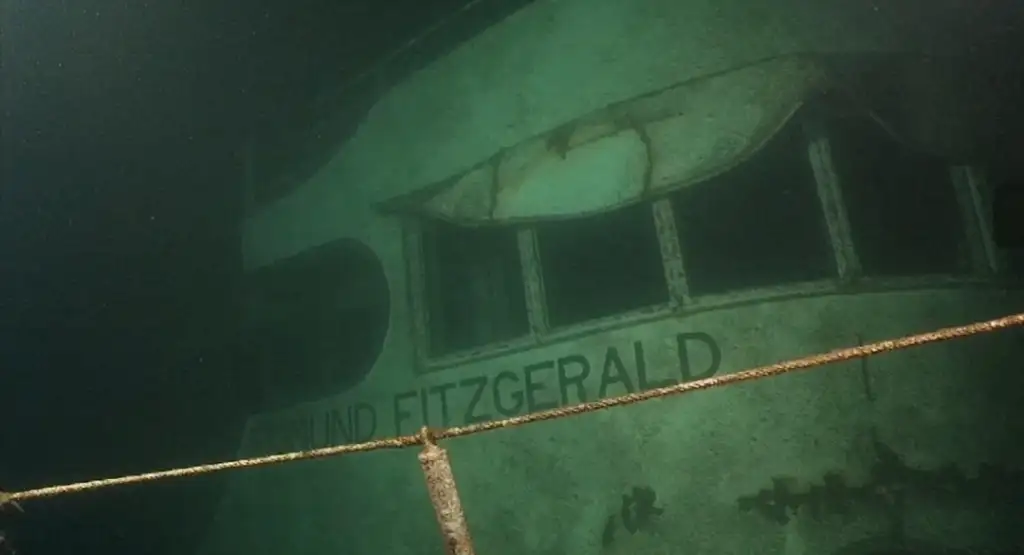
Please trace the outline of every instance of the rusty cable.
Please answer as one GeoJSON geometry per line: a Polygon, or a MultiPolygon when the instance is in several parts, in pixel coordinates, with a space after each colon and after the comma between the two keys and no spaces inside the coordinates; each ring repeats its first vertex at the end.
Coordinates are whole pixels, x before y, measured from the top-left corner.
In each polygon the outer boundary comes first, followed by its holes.
{"type": "MultiPolygon", "coordinates": [[[[790,372],[963,337],[1024,325],[1024,312],[995,319],[862,345],[753,368],[738,372],[565,407],[542,411],[496,421],[432,431],[432,436],[437,439],[455,438],[492,430],[585,413],[680,394],[785,374],[790,372]]],[[[239,469],[256,467],[384,449],[398,449],[424,444],[424,437],[417,434],[392,437],[355,444],[342,445],[152,472],[45,487],[17,492],[0,492],[0,507],[22,501],[118,486],[239,469]]]]}

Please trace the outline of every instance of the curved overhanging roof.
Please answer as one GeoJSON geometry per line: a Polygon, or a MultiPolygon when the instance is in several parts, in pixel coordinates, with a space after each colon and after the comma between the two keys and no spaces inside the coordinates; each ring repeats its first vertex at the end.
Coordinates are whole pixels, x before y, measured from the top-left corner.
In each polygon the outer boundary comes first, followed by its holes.
{"type": "Polygon", "coordinates": [[[424,189],[382,203],[384,210],[415,212],[452,221],[475,223],[571,217],[605,211],[708,179],[744,161],[763,146],[783,126],[811,92],[822,88],[825,74],[812,59],[801,56],[786,56],[758,62],[735,70],[702,77],[596,111],[499,152],[472,169],[424,189]]]}
{"type": "Polygon", "coordinates": [[[998,120],[981,108],[997,104],[975,97],[984,93],[971,61],[930,58],[937,52],[963,52],[963,37],[951,37],[921,18],[907,27],[908,14],[892,18],[893,7],[875,11],[871,4],[841,0],[786,0],[768,4],[754,0],[538,0],[392,88],[374,104],[352,138],[302,186],[247,218],[243,236],[246,264],[252,267],[342,236],[364,236],[373,230],[365,205],[475,224],[554,218],[598,212],[703,180],[742,162],[764,144],[808,98],[823,89],[838,88],[900,138],[930,152],[970,153],[986,124],[998,120]]]}
{"type": "Polygon", "coordinates": [[[415,214],[468,224],[506,223],[575,217],[607,211],[708,180],[746,161],[776,135],[807,100],[828,91],[841,98],[845,110],[854,110],[874,120],[885,132],[914,149],[954,159],[970,160],[980,123],[974,108],[982,98],[965,99],[954,83],[960,74],[949,59],[909,56],[792,54],[762,60],[734,69],[700,77],[589,113],[573,121],[499,151],[471,169],[420,190],[385,201],[379,205],[384,211],[415,214]]]}

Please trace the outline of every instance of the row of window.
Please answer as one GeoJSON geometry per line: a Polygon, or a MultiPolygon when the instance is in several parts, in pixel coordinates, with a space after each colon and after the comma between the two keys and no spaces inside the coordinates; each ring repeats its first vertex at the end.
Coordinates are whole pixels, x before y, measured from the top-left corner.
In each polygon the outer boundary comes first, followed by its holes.
{"type": "MultiPolygon", "coordinates": [[[[969,232],[979,227],[963,207],[968,205],[943,161],[906,150],[864,120],[836,119],[826,125],[829,168],[821,168],[822,153],[799,117],[756,156],[727,173],[652,202],[644,202],[598,216],[543,224],[524,229],[505,227],[466,228],[435,221],[420,221],[410,258],[419,326],[427,357],[436,358],[641,310],[668,310],[711,295],[783,285],[862,276],[959,275],[973,273],[978,257],[970,247],[982,243],[969,232]],[[837,234],[837,212],[844,218],[837,234]]],[[[262,376],[247,393],[261,410],[285,406],[349,388],[366,376],[379,356],[389,327],[390,295],[384,269],[374,253],[359,241],[339,240],[261,269],[250,276],[247,327],[241,351],[244,366],[262,376]]]]}
{"type": "MultiPolygon", "coordinates": [[[[961,275],[973,272],[968,223],[947,163],[941,159],[914,152],[895,142],[871,121],[858,118],[833,118],[824,125],[838,198],[855,263],[843,272],[838,268],[834,233],[826,216],[822,177],[814,171],[804,119],[799,116],[751,160],[716,178],[683,189],[662,200],[637,204],[595,217],[541,224],[531,228],[543,306],[545,329],[558,329],[586,321],[652,307],[669,306],[681,292],[686,298],[833,278],[853,279],[860,276],[961,275]],[[678,251],[683,272],[666,271],[673,263],[665,254],[678,251]],[[668,212],[674,226],[657,225],[657,211],[668,212]],[[675,242],[675,250],[665,248],[666,242],[675,242]]],[[[428,356],[435,357],[526,336],[532,331],[528,293],[529,267],[524,279],[523,230],[509,227],[471,228],[424,220],[419,224],[428,356]]]]}

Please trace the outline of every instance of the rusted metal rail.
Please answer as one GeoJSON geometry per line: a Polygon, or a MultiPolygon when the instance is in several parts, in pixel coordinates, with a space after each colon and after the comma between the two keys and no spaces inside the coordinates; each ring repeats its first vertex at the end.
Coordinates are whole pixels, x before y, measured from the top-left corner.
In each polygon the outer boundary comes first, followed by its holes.
{"type": "Polygon", "coordinates": [[[724,375],[581,404],[547,410],[501,420],[439,430],[422,429],[417,435],[399,436],[356,444],[335,446],[168,470],[45,487],[13,493],[0,492],[0,508],[11,506],[21,509],[19,502],[104,488],[238,469],[248,468],[383,449],[397,449],[418,445],[424,446],[419,459],[449,555],[474,555],[472,540],[447,452],[437,444],[437,440],[466,436],[492,430],[559,418],[642,402],[648,400],[780,375],[831,363],[863,358],[877,354],[995,331],[1024,325],[1024,312],[996,319],[842,349],[724,375]]]}

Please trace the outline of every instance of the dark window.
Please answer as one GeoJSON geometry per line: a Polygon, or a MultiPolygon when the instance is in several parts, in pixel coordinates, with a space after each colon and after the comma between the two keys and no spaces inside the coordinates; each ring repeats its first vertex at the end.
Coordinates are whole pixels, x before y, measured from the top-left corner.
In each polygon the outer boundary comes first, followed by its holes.
{"type": "Polygon", "coordinates": [[[864,118],[834,119],[829,125],[833,157],[850,223],[855,246],[864,274],[885,276],[960,273],[970,271],[970,254],[960,209],[947,165],[942,159],[911,151],[888,136],[873,122],[864,118]]]}
{"type": "Polygon", "coordinates": [[[749,160],[726,173],[705,182],[689,186],[673,195],[672,200],[691,294],[698,295],[820,279],[835,275],[835,263],[813,173],[809,163],[807,143],[798,124],[791,124],[749,160]]]}
{"type": "Polygon", "coordinates": [[[508,227],[465,227],[437,221],[423,223],[423,247],[427,308],[429,316],[428,334],[430,354],[436,356],[525,335],[529,329],[516,230],[508,227]]]}
{"type": "Polygon", "coordinates": [[[669,297],[651,205],[642,203],[597,216],[542,224],[537,227],[537,238],[550,324],[556,327],[668,302],[669,297]]]}
{"type": "Polygon", "coordinates": [[[983,191],[990,207],[990,216],[992,236],[999,256],[1007,274],[1018,277],[1024,277],[1024,180],[1016,176],[998,176],[991,182],[987,182],[987,190],[983,191]]]}
{"type": "Polygon", "coordinates": [[[1019,279],[1024,278],[1024,247],[1016,248],[997,248],[996,255],[1000,259],[1000,263],[1003,268],[1002,273],[1008,276],[1019,279]]]}
{"type": "Polygon", "coordinates": [[[390,299],[386,277],[378,259],[368,247],[354,240],[342,240],[311,250],[251,273],[247,287],[244,354],[248,368],[261,377],[260,397],[262,406],[269,409],[336,394],[355,385],[369,373],[381,351],[389,324],[390,299]]]}

